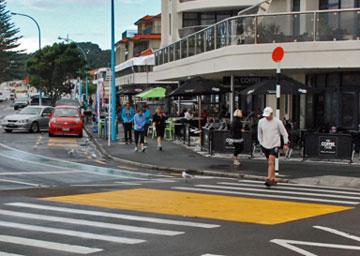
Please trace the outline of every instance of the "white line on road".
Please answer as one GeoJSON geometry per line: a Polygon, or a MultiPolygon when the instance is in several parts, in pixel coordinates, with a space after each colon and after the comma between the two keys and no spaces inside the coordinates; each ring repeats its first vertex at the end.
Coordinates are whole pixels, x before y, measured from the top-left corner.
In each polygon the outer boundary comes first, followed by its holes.
{"type": "Polygon", "coordinates": [[[103,251],[102,249],[96,248],[85,247],[81,246],[66,244],[51,242],[40,240],[31,239],[19,237],[3,235],[0,235],[0,241],[2,242],[27,246],[42,248],[46,249],[59,251],[72,253],[79,254],[84,254],[82,255],[103,251]]]}
{"type": "Polygon", "coordinates": [[[239,187],[231,186],[211,185],[195,185],[195,187],[209,188],[220,189],[232,190],[241,191],[262,192],[270,193],[275,194],[280,194],[299,195],[308,196],[323,197],[354,200],[360,200],[360,197],[347,196],[343,195],[339,195],[320,193],[310,193],[304,192],[286,191],[282,191],[274,189],[263,189],[251,188],[239,187]]]}
{"type": "Polygon", "coordinates": [[[54,222],[58,222],[76,225],[80,225],[89,226],[108,229],[118,230],[132,232],[150,234],[157,235],[170,236],[174,236],[184,234],[184,232],[157,229],[140,227],[135,226],[115,224],[95,221],[90,221],[86,220],[69,218],[50,216],[37,214],[25,213],[18,212],[5,210],[0,210],[0,215],[30,219],[54,222]]]}
{"type": "Polygon", "coordinates": [[[320,243],[301,241],[292,240],[278,239],[274,239],[269,242],[271,242],[277,244],[288,249],[296,252],[305,256],[317,256],[317,255],[292,245],[300,245],[317,247],[326,248],[338,249],[347,250],[353,250],[360,251],[360,246],[356,246],[344,245],[336,244],[320,243]]]}
{"type": "Polygon", "coordinates": [[[117,243],[128,244],[137,244],[141,243],[146,242],[145,240],[133,239],[106,235],[102,235],[91,233],[64,229],[45,227],[33,225],[29,225],[20,223],[8,222],[4,221],[0,221],[0,226],[5,227],[19,229],[23,230],[41,232],[55,234],[74,237],[86,239],[91,239],[104,241],[117,243]]]}
{"type": "Polygon", "coordinates": [[[313,228],[325,231],[336,235],[351,239],[357,241],[359,241],[360,243],[360,237],[355,236],[347,233],[330,228],[321,226],[313,226],[313,228]]]}
{"type": "Polygon", "coordinates": [[[162,224],[193,227],[202,228],[208,228],[206,229],[217,228],[221,226],[219,225],[209,224],[203,223],[184,221],[180,221],[167,219],[146,217],[139,216],[133,215],[129,215],[114,213],[96,211],[75,209],[73,208],[58,207],[27,203],[16,202],[14,203],[7,203],[6,205],[18,207],[35,209],[42,210],[61,212],[66,213],[87,215],[92,216],[105,217],[119,219],[129,220],[134,221],[146,222],[162,224]]]}
{"type": "MultiPolygon", "coordinates": [[[[280,183],[278,184],[282,186],[297,187],[302,187],[319,188],[337,190],[337,189],[340,191],[347,191],[360,192],[360,190],[353,189],[347,188],[343,188],[327,186],[322,186],[306,184],[302,184],[286,183],[280,183]]],[[[264,181],[246,180],[239,180],[239,182],[244,183],[251,183],[264,184],[264,181]]]]}
{"type": "Polygon", "coordinates": [[[52,175],[63,174],[84,173],[88,173],[84,171],[80,171],[74,170],[72,171],[36,171],[30,172],[32,171],[26,172],[0,172],[0,176],[15,176],[32,175],[52,175]]]}
{"type": "Polygon", "coordinates": [[[0,179],[0,181],[11,183],[22,185],[32,186],[34,187],[38,187],[42,186],[43,188],[43,185],[39,184],[30,183],[26,182],[18,181],[6,179],[0,179]]]}
{"type": "Polygon", "coordinates": [[[9,253],[2,251],[0,251],[0,256],[25,256],[23,255],[17,254],[9,253]]]}
{"type": "MultiPolygon", "coordinates": [[[[353,192],[336,190],[322,189],[305,188],[301,187],[283,187],[282,185],[278,185],[274,187],[273,186],[272,190],[276,190],[301,191],[321,192],[323,192],[337,194],[352,195],[356,195],[360,196],[360,191],[358,192],[353,192]]],[[[263,184],[259,185],[255,184],[235,183],[227,182],[220,182],[216,184],[223,185],[237,186],[244,187],[242,186],[250,187],[254,187],[263,188],[264,186],[263,184]]]]}
{"type": "MultiPolygon", "coordinates": [[[[94,166],[80,163],[77,163],[61,159],[49,157],[48,156],[38,155],[27,152],[14,148],[13,148],[2,143],[0,143],[0,147],[6,148],[6,149],[18,152],[22,154],[28,155],[34,157],[42,158],[42,159],[55,161],[59,163],[63,163],[80,166],[89,168],[94,166]]],[[[136,172],[136,174],[145,176],[144,178],[140,178],[130,177],[133,179],[146,179],[149,175],[148,173],[142,172],[136,172]]],[[[171,176],[167,175],[157,174],[153,174],[153,176],[160,178],[171,178],[171,176]]],[[[110,168],[112,170],[115,172],[118,171],[122,171],[120,172],[131,174],[129,175],[135,174],[132,172],[123,170],[119,170],[110,168]]],[[[8,156],[0,154],[6,158],[10,158],[8,156]]],[[[19,160],[24,160],[22,159],[16,159],[19,160]]],[[[109,169],[109,168],[105,168],[105,169],[109,169]]],[[[69,169],[71,168],[66,168],[69,169]]],[[[111,175],[114,176],[116,175],[111,175]]]]}
{"type": "Polygon", "coordinates": [[[210,254],[205,254],[200,256],[222,256],[224,255],[220,255],[210,254]]]}
{"type": "Polygon", "coordinates": [[[239,192],[235,191],[224,190],[206,189],[199,188],[181,187],[172,187],[172,189],[186,191],[205,192],[221,194],[239,195],[250,196],[261,197],[270,198],[274,198],[292,200],[308,201],[326,203],[336,204],[351,205],[359,205],[360,203],[360,202],[343,201],[337,200],[324,199],[316,198],[298,197],[275,195],[256,193],[239,192]]]}

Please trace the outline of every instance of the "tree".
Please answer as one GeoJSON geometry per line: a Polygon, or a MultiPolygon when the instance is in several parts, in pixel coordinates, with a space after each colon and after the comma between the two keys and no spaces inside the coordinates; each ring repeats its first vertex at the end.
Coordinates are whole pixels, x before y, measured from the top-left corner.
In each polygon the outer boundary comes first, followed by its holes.
{"type": "Polygon", "coordinates": [[[11,21],[11,16],[9,12],[6,8],[6,0],[0,0],[0,81],[5,81],[16,77],[21,70],[23,69],[24,57],[19,50],[15,50],[19,45],[18,40],[22,37],[17,35],[19,31],[11,21]]]}
{"type": "Polygon", "coordinates": [[[70,44],[56,43],[51,46],[46,46],[41,50],[36,52],[30,59],[27,64],[27,71],[30,76],[30,84],[38,89],[41,89],[45,94],[51,98],[53,105],[60,98],[62,94],[66,94],[71,93],[72,85],[69,80],[79,77],[83,77],[84,73],[85,61],[78,48],[74,43],[70,44]]]}
{"type": "Polygon", "coordinates": [[[89,68],[94,69],[104,67],[110,67],[111,54],[111,50],[101,50],[101,48],[96,44],[89,42],[82,42],[77,44],[83,49],[87,56],[89,68]]]}

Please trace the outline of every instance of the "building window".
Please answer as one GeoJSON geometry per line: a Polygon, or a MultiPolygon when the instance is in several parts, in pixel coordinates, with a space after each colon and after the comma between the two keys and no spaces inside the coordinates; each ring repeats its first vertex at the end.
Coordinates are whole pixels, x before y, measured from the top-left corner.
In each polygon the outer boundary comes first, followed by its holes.
{"type": "Polygon", "coordinates": [[[360,7],[360,1],[358,0],[320,0],[320,4],[319,8],[322,10],[333,9],[341,9],[356,8],[360,7]]]}
{"type": "Polygon", "coordinates": [[[209,12],[189,12],[183,13],[183,28],[188,27],[204,25],[205,26],[211,25],[233,16],[236,16],[239,10],[234,10],[236,11],[229,11],[209,12]]]}
{"type": "Polygon", "coordinates": [[[169,15],[169,35],[173,34],[172,33],[172,18],[170,13],[169,15]]]}

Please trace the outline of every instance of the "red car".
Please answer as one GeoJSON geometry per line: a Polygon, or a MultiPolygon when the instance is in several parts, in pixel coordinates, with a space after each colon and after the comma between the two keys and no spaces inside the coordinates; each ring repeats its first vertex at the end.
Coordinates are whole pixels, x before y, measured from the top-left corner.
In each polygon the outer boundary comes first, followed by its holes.
{"type": "Polygon", "coordinates": [[[57,106],[51,116],[49,123],[49,128],[48,132],[50,137],[57,135],[72,135],[77,136],[81,138],[83,135],[83,130],[84,126],[83,117],[80,109],[76,107],[72,106],[57,106]]]}

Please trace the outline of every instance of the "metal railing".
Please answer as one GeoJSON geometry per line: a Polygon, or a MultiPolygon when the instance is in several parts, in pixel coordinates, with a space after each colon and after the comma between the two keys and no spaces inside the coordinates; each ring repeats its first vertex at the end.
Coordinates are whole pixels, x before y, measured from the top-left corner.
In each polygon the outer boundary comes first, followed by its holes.
{"type": "Polygon", "coordinates": [[[323,10],[302,12],[280,13],[260,15],[244,15],[229,18],[185,37],[155,52],[155,60],[157,66],[161,65],[228,46],[251,44],[280,43],[299,42],[322,41],[360,40],[360,8],[355,9],[323,10]]]}

